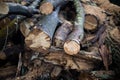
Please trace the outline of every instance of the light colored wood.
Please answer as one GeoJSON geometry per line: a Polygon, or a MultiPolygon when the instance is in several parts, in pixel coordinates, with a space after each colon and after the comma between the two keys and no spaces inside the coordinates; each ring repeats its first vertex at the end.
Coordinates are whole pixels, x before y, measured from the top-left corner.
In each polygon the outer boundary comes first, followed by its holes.
{"type": "Polygon", "coordinates": [[[53,5],[49,2],[47,2],[43,3],[40,7],[41,8],[39,8],[41,13],[47,15],[51,13],[52,13],[53,9],[53,5]]]}
{"type": "Polygon", "coordinates": [[[80,50],[80,45],[78,44],[74,41],[67,41],[66,43],[65,41],[64,48],[65,52],[70,55],[74,55],[78,53],[80,50]]]}
{"type": "Polygon", "coordinates": [[[27,46],[31,49],[35,51],[40,52],[46,53],[49,48],[50,48],[51,43],[50,39],[51,40],[49,36],[44,32],[39,29],[33,29],[35,30],[31,31],[29,35],[25,38],[25,42],[27,46]]]}

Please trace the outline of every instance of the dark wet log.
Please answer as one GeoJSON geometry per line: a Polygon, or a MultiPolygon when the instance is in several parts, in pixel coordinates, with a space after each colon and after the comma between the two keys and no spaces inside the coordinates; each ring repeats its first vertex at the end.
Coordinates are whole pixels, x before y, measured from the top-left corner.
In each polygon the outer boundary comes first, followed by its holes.
{"type": "Polygon", "coordinates": [[[80,50],[80,42],[83,40],[84,32],[83,28],[84,24],[85,15],[82,4],[81,3],[79,0],[74,0],[74,4],[76,8],[76,14],[77,12],[76,19],[74,25],[74,27],[72,33],[68,36],[66,41],[64,45],[64,49],[67,54],[72,55],[77,54],[80,50]]]}
{"type": "Polygon", "coordinates": [[[64,0],[44,0],[41,5],[40,8],[40,12],[43,14],[47,15],[51,13],[52,13],[53,9],[62,4],[65,4],[67,2],[64,0]]]}
{"type": "Polygon", "coordinates": [[[35,27],[25,39],[25,42],[27,46],[33,50],[40,52],[46,53],[49,49],[50,48],[53,36],[54,33],[58,23],[59,23],[58,14],[60,7],[58,7],[52,14],[45,16],[42,18],[41,19],[35,27]]]}
{"type": "Polygon", "coordinates": [[[54,36],[54,40],[53,45],[56,47],[63,48],[64,43],[68,35],[69,35],[73,28],[73,24],[71,22],[64,19],[63,16],[60,16],[61,21],[63,22],[61,26],[59,26],[59,27],[56,31],[54,36]]]}

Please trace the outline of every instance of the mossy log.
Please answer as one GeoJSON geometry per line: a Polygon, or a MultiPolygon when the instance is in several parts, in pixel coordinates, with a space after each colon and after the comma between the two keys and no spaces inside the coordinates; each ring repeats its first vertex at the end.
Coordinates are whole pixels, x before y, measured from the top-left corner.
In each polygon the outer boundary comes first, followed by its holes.
{"type": "Polygon", "coordinates": [[[77,12],[75,23],[74,21],[74,26],[73,30],[67,38],[67,39],[64,45],[64,49],[67,54],[72,55],[77,54],[80,50],[80,43],[83,39],[84,33],[83,25],[84,26],[85,13],[82,5],[80,1],[78,0],[74,0],[74,4],[76,8],[76,14],[77,12]]]}
{"type": "Polygon", "coordinates": [[[53,35],[57,26],[57,25],[59,22],[58,14],[60,7],[57,7],[57,8],[53,13],[46,16],[43,16],[40,21],[39,21],[35,27],[25,39],[25,42],[28,47],[35,51],[46,53],[49,49],[51,45],[52,41],[53,35]]]}

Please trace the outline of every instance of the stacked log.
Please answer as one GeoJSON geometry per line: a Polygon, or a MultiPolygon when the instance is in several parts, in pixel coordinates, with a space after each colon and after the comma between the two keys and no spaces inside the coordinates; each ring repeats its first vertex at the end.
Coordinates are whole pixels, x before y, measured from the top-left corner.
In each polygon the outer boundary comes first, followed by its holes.
{"type": "MultiPolygon", "coordinates": [[[[26,3],[23,5],[7,4],[10,11],[6,12],[10,15],[13,14],[18,14],[18,13],[17,9],[13,10],[13,6],[16,6],[16,8],[20,7],[21,8],[20,15],[25,16],[27,17],[20,17],[20,29],[25,39],[24,38],[25,44],[25,53],[21,56],[25,56],[22,58],[24,58],[23,62],[19,67],[19,63],[18,62],[18,66],[21,70],[23,66],[27,67],[28,71],[25,75],[20,77],[16,77],[16,80],[21,80],[19,79],[28,80],[37,79],[36,76],[40,78],[40,79],[44,77],[49,77],[48,74],[53,77],[57,77],[63,69],[64,70],[70,70],[85,71],[99,70],[101,65],[102,65],[102,69],[104,69],[109,70],[109,66],[111,63],[111,54],[112,52],[114,58],[114,56],[120,57],[119,55],[120,38],[119,33],[120,35],[120,29],[118,25],[119,19],[115,17],[116,12],[119,13],[119,7],[110,3],[108,0],[92,0],[94,1],[88,0],[74,0],[69,2],[73,2],[72,7],[76,8],[73,12],[75,15],[75,20],[71,21],[66,18],[67,16],[63,14],[59,13],[62,12],[62,8],[64,8],[64,4],[70,3],[68,2],[70,1],[62,0],[43,0],[41,3],[41,0],[36,0],[32,2],[29,2],[33,4],[29,5],[26,3]],[[106,7],[106,5],[110,4],[110,6],[106,7]],[[27,16],[27,15],[29,11],[30,15],[27,16]],[[28,18],[23,21],[22,21],[24,18],[28,18]],[[116,23],[113,22],[117,19],[116,23]],[[109,49],[115,49],[113,50],[109,51],[111,50],[109,49]],[[113,54],[115,52],[117,54],[113,54]],[[105,1],[105,3],[102,2],[105,1]],[[115,7],[113,8],[110,7],[115,7]]],[[[0,60],[4,60],[2,61],[8,60],[7,53],[4,51],[8,50],[6,49],[0,52],[0,60]]],[[[2,32],[2,28],[0,25],[0,37],[5,35],[2,32]]],[[[19,19],[14,19],[12,25],[12,27],[15,20],[15,22],[19,19]]],[[[114,60],[119,62],[120,60],[112,59],[114,60]]],[[[7,26],[7,28],[11,28],[11,26],[7,26]]],[[[16,71],[20,74],[20,70],[16,71]]],[[[15,51],[15,48],[11,49],[15,51]]],[[[65,11],[69,10],[71,9],[65,9],[67,10],[65,11]]],[[[21,58],[19,61],[21,61],[22,62],[21,58]]],[[[113,63],[116,64],[118,63],[113,63]]]]}

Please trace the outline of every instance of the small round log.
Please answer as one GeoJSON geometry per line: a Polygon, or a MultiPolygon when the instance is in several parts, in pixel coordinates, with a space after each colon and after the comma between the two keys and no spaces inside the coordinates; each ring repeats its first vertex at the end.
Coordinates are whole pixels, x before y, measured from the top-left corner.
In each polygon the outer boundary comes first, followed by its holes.
{"type": "Polygon", "coordinates": [[[85,17],[84,29],[88,31],[95,31],[97,28],[99,24],[99,21],[97,17],[91,14],[86,14],[85,17]]]}
{"type": "Polygon", "coordinates": [[[73,55],[79,52],[80,50],[80,45],[74,41],[67,41],[66,43],[65,41],[64,48],[65,52],[70,55],[73,55]]]}

